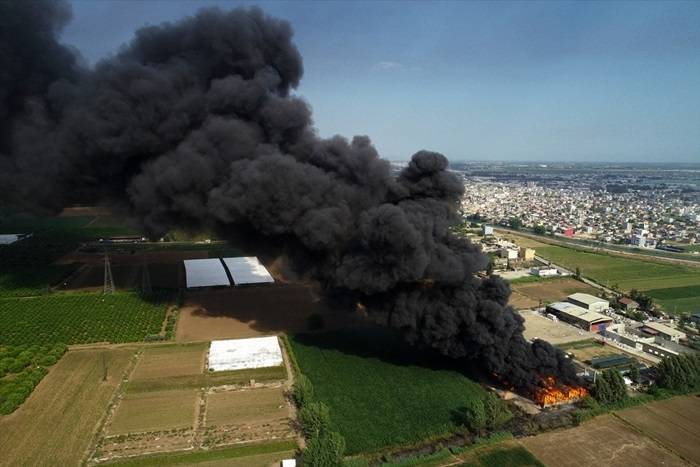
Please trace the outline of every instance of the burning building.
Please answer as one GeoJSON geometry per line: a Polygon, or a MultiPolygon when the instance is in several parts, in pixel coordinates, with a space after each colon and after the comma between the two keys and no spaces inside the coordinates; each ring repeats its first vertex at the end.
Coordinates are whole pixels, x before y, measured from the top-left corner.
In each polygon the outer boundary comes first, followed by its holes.
{"type": "Polygon", "coordinates": [[[205,9],[180,21],[138,29],[132,41],[91,69],[82,69],[70,50],[55,40],[71,13],[67,2],[0,2],[0,17],[16,17],[16,28],[0,28],[0,50],[9,55],[3,63],[18,64],[0,76],[0,176],[5,203],[54,211],[71,204],[103,202],[125,206],[154,238],[174,227],[217,229],[224,236],[244,239],[264,250],[288,257],[297,271],[320,282],[328,296],[363,305],[375,320],[398,329],[415,347],[435,349],[449,357],[474,360],[522,390],[532,392],[541,386],[540,375],[555,376],[562,388],[577,383],[574,368],[561,352],[541,340],[529,344],[523,337],[523,320],[508,304],[510,286],[498,277],[476,278],[489,262],[479,248],[449,230],[458,220],[458,204],[464,189],[462,181],[448,170],[448,160],[438,152],[418,151],[396,176],[388,162],[380,157],[367,136],[318,138],[307,102],[292,93],[302,78],[303,64],[289,23],[268,16],[258,8],[230,10],[205,9]]]}

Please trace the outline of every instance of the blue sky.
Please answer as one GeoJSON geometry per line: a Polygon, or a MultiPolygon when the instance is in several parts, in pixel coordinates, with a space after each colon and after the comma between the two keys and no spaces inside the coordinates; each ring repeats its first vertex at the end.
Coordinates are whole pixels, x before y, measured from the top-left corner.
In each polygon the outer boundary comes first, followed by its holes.
{"type": "Polygon", "coordinates": [[[176,20],[210,4],[230,8],[240,5],[260,5],[266,12],[291,22],[295,31],[295,41],[304,58],[305,74],[297,93],[307,99],[313,109],[315,124],[321,136],[368,134],[384,157],[394,160],[406,159],[420,148],[442,152],[452,160],[490,160],[681,162],[700,162],[700,2],[405,2],[313,2],[131,1],[73,1],[73,20],[63,33],[63,41],[76,47],[90,63],[119,49],[140,25],[176,20]]]}

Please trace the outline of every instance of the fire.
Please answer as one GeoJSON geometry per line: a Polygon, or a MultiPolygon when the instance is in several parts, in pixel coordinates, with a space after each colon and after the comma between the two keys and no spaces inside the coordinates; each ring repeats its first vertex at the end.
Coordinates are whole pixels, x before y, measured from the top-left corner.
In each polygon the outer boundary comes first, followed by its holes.
{"type": "Polygon", "coordinates": [[[545,377],[543,381],[545,385],[543,388],[537,390],[535,394],[534,400],[543,407],[572,401],[585,397],[588,393],[587,389],[583,387],[571,387],[566,385],[558,384],[553,376],[545,377]]]}

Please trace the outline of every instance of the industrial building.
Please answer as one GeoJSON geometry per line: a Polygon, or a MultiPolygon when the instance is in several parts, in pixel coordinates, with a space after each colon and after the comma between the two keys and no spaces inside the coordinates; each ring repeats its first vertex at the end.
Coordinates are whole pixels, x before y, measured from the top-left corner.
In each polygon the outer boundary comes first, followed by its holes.
{"type": "Polygon", "coordinates": [[[556,316],[562,321],[569,323],[588,331],[593,332],[598,332],[602,331],[613,322],[612,318],[593,311],[589,310],[568,302],[556,302],[546,306],[547,313],[551,313],[556,316]]]}
{"type": "Polygon", "coordinates": [[[671,341],[676,342],[687,337],[685,333],[679,330],[657,322],[645,322],[641,329],[642,333],[649,336],[658,336],[671,341]]]}
{"type": "Polygon", "coordinates": [[[559,274],[557,269],[555,268],[542,268],[534,267],[530,269],[530,274],[540,277],[547,277],[556,276],[559,274]]]}
{"type": "Polygon", "coordinates": [[[259,261],[257,257],[237,257],[235,258],[216,258],[184,260],[186,279],[186,285],[187,289],[206,287],[229,286],[233,285],[238,286],[242,285],[266,283],[274,283],[274,279],[267,270],[259,261]]]}
{"type": "Polygon", "coordinates": [[[482,228],[482,232],[483,236],[493,235],[493,226],[487,225],[483,225],[482,228]]]}
{"type": "Polygon", "coordinates": [[[592,312],[601,313],[608,309],[610,305],[608,301],[592,295],[583,293],[575,293],[568,296],[566,301],[592,312]]]}

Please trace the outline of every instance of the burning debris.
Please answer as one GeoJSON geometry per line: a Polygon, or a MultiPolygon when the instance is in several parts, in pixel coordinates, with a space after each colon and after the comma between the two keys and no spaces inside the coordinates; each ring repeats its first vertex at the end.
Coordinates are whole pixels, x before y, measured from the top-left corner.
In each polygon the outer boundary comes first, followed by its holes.
{"type": "Polygon", "coordinates": [[[534,392],[534,400],[542,407],[574,402],[588,395],[588,391],[585,387],[579,386],[570,386],[563,384],[559,384],[553,376],[546,376],[543,381],[544,386],[534,392]]]}
{"type": "Polygon", "coordinates": [[[131,42],[90,70],[77,68],[78,61],[55,38],[69,16],[66,2],[1,2],[0,21],[17,21],[22,35],[0,27],[0,51],[19,66],[0,75],[0,139],[0,183],[14,204],[57,210],[69,204],[105,202],[127,206],[154,237],[174,227],[215,228],[227,236],[235,236],[287,256],[296,270],[320,282],[327,296],[350,304],[361,303],[376,320],[400,330],[408,341],[421,348],[433,348],[450,357],[474,360],[528,394],[537,389],[540,375],[553,375],[560,384],[576,386],[575,370],[562,353],[543,341],[528,343],[523,336],[523,320],[508,304],[510,286],[498,277],[476,278],[475,273],[486,268],[488,260],[473,243],[453,235],[448,228],[458,221],[458,203],[463,192],[462,181],[448,171],[448,160],[441,154],[419,150],[398,176],[393,176],[388,162],[380,158],[367,136],[320,138],[316,135],[307,103],[291,93],[302,77],[303,66],[289,23],[269,17],[257,8],[226,11],[208,8],[180,21],[139,29],[131,42]],[[26,50],[27,44],[58,52],[66,60],[52,62],[49,68],[26,50]],[[28,88],[24,82],[28,73],[37,77],[28,88]]]}

